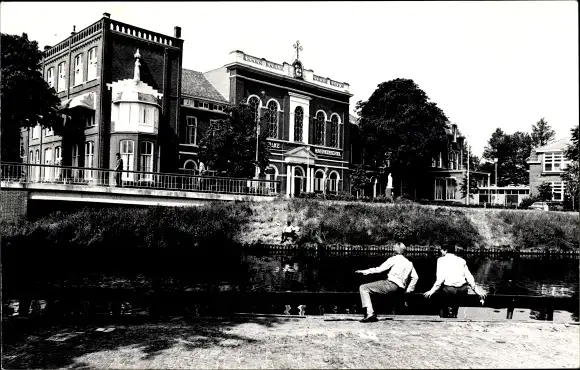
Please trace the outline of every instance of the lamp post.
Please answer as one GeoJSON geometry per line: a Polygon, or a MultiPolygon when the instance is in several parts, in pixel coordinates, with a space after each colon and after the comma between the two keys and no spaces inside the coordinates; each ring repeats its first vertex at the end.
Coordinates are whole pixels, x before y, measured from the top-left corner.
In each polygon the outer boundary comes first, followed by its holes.
{"type": "Polygon", "coordinates": [[[493,158],[493,159],[495,166],[495,180],[496,194],[495,201],[497,201],[498,190],[497,177],[497,168],[498,158],[493,158]]]}

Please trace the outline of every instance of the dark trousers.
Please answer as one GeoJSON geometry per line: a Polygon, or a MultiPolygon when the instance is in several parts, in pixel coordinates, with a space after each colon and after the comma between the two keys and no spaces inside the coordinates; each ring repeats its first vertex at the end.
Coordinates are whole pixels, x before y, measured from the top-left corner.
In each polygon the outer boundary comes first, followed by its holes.
{"type": "Polygon", "coordinates": [[[118,186],[118,187],[122,185],[122,172],[116,172],[115,175],[116,182],[116,186],[118,186]]]}
{"type": "Polygon", "coordinates": [[[468,284],[466,283],[461,286],[462,287],[457,287],[442,285],[439,291],[440,317],[451,317],[456,318],[458,313],[459,304],[460,298],[467,296],[468,292],[468,284]]]}

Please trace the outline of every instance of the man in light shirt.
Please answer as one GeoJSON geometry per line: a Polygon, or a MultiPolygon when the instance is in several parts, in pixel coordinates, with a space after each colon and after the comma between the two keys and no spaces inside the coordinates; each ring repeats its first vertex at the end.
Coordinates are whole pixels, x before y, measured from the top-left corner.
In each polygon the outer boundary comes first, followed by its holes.
{"type": "Polygon", "coordinates": [[[366,315],[360,322],[374,322],[378,321],[376,314],[374,313],[370,295],[373,294],[409,293],[413,291],[418,280],[418,276],[414,268],[413,263],[403,256],[406,249],[404,243],[395,243],[394,248],[396,255],[391,257],[384,262],[381,266],[364,270],[358,270],[355,272],[365,275],[373,273],[380,273],[389,270],[389,272],[386,280],[381,280],[361,285],[359,289],[363,309],[366,308],[366,315]]]}
{"type": "Polygon", "coordinates": [[[459,297],[468,295],[468,287],[471,287],[476,294],[479,295],[482,300],[486,298],[486,293],[476,285],[473,277],[469,270],[465,260],[455,255],[455,244],[446,244],[440,249],[442,256],[437,260],[436,281],[431,289],[423,294],[427,299],[440,289],[440,293],[442,296],[441,317],[447,317],[448,309],[451,306],[451,317],[457,318],[459,297]]]}

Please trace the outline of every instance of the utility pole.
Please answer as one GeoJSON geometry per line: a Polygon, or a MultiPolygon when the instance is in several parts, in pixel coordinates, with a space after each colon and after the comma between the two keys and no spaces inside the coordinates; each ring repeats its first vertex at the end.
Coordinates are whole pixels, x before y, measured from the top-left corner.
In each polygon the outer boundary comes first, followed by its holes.
{"type": "Polygon", "coordinates": [[[469,143],[467,143],[467,192],[466,203],[469,207],[470,201],[470,172],[469,174],[470,168],[470,152],[469,143]]]}

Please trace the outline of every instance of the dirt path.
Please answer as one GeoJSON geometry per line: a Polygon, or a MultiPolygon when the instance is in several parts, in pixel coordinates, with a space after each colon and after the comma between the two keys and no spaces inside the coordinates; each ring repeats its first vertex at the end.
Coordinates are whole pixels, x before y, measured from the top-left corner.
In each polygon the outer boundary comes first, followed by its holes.
{"type": "Polygon", "coordinates": [[[177,319],[171,322],[125,326],[119,326],[109,333],[96,332],[94,326],[74,327],[41,331],[28,336],[17,343],[3,345],[3,368],[46,368],[79,367],[104,369],[149,368],[438,368],[576,368],[580,366],[579,356],[580,326],[565,323],[502,321],[469,322],[463,321],[393,320],[387,317],[374,324],[360,324],[357,317],[344,315],[298,318],[271,318],[239,317],[231,319],[202,318],[187,322],[177,319]]]}

